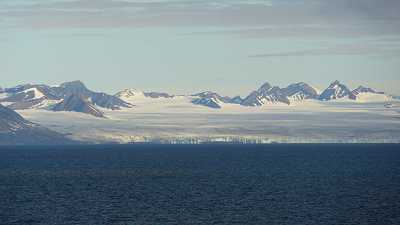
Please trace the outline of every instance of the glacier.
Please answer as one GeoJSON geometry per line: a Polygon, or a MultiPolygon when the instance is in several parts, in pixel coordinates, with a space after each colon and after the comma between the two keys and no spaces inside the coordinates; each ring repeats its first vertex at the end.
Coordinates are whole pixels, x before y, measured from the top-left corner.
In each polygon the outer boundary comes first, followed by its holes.
{"type": "Polygon", "coordinates": [[[300,103],[289,105],[266,105],[259,107],[246,107],[235,104],[223,104],[219,110],[192,104],[190,99],[184,96],[175,96],[171,98],[146,98],[138,95],[134,107],[116,111],[116,110],[101,108],[107,118],[98,118],[85,114],[73,112],[56,112],[38,109],[25,110],[17,111],[29,120],[61,133],[68,134],[71,139],[95,143],[136,143],[140,142],[163,143],[196,143],[219,142],[250,143],[392,143],[400,143],[400,101],[393,102],[393,108],[386,108],[382,102],[370,102],[336,101],[322,102],[314,100],[307,100],[300,103]]]}

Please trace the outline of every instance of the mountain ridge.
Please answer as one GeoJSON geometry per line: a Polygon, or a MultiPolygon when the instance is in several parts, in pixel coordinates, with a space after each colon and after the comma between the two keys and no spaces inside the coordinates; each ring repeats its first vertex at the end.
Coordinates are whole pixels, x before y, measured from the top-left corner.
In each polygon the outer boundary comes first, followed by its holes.
{"type": "Polygon", "coordinates": [[[6,96],[0,99],[0,103],[6,104],[10,108],[16,110],[33,109],[37,108],[42,109],[52,109],[55,105],[59,104],[73,95],[79,96],[89,101],[93,105],[112,110],[119,110],[122,108],[130,108],[134,106],[117,97],[101,92],[90,91],[82,81],[72,81],[70,82],[65,82],[57,86],[50,86],[42,84],[26,84],[4,89],[3,92],[6,96]]]}
{"type": "MultiPolygon", "coordinates": [[[[243,98],[239,96],[234,97],[224,96],[212,91],[206,91],[190,95],[184,95],[193,104],[216,109],[222,108],[224,104],[233,104],[251,107],[261,106],[271,104],[278,104],[289,105],[307,100],[330,101],[345,99],[356,101],[368,101],[372,99],[376,101],[383,101],[390,100],[391,97],[382,92],[361,85],[353,90],[336,80],[320,93],[317,89],[304,82],[293,83],[283,88],[278,86],[274,86],[267,82],[243,98]]],[[[179,95],[173,95],[163,92],[147,92],[134,89],[125,89],[112,96],[102,92],[96,92],[89,90],[83,82],[77,80],[75,81],[65,82],[57,86],[26,84],[20,85],[10,88],[1,89],[3,98],[0,98],[0,102],[7,103],[8,107],[19,110],[37,108],[51,109],[52,106],[59,104],[71,95],[77,95],[86,100],[95,107],[99,107],[114,110],[119,110],[125,108],[133,108],[137,99],[173,99],[179,95]]]]}
{"type": "Polygon", "coordinates": [[[78,95],[70,95],[61,102],[57,104],[50,109],[53,111],[70,111],[83,113],[98,117],[104,118],[105,117],[103,112],[101,111],[87,100],[83,97],[78,95]]]}
{"type": "Polygon", "coordinates": [[[0,104],[0,145],[20,145],[24,144],[35,145],[45,145],[49,144],[53,145],[58,144],[74,144],[78,143],[67,138],[63,135],[31,122],[23,118],[23,117],[13,110],[0,104]]]}

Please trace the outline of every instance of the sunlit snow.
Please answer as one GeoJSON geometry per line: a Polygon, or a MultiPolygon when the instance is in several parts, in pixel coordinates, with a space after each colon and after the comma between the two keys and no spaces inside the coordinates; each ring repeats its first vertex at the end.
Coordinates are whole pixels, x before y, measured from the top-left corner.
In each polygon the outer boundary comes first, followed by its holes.
{"type": "Polygon", "coordinates": [[[288,105],[267,105],[260,107],[248,107],[232,104],[223,104],[221,109],[216,109],[190,104],[190,98],[183,96],[177,96],[173,98],[137,98],[131,102],[135,104],[135,108],[114,111],[102,109],[105,113],[106,118],[96,118],[86,114],[70,112],[54,112],[42,110],[27,110],[19,111],[23,116],[32,121],[43,125],[56,131],[69,134],[71,138],[98,143],[109,142],[125,143],[153,141],[171,143],[195,143],[213,141],[255,142],[260,143],[280,142],[282,143],[301,142],[400,142],[400,105],[397,101],[392,108],[385,108],[383,102],[367,103],[344,101],[322,102],[311,100],[288,105]]]}

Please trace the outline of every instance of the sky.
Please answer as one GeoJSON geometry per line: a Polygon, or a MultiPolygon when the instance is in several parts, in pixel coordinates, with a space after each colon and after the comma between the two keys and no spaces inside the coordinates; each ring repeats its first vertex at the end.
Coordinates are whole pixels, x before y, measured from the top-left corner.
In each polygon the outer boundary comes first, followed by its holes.
{"type": "Polygon", "coordinates": [[[72,80],[82,80],[90,89],[113,93],[129,87],[149,91],[162,91],[174,94],[190,94],[201,91],[212,90],[224,95],[246,95],[266,82],[282,87],[295,82],[306,82],[322,90],[334,80],[339,80],[354,89],[360,84],[393,94],[400,94],[400,12],[400,1],[396,0],[165,0],[0,0],[0,86],[8,87],[23,83],[43,83],[53,85],[72,80]]]}

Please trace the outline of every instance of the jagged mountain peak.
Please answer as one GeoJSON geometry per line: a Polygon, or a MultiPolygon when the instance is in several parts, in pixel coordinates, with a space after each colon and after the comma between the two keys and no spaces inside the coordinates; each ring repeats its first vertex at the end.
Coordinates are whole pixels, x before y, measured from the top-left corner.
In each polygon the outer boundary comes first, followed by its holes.
{"type": "Polygon", "coordinates": [[[209,97],[220,97],[220,95],[218,93],[210,91],[205,91],[195,94],[193,94],[193,96],[202,97],[202,98],[209,97]]]}
{"type": "Polygon", "coordinates": [[[332,82],[327,89],[326,88],[320,96],[319,99],[323,101],[334,100],[338,99],[347,98],[354,100],[356,99],[356,97],[349,88],[345,85],[336,80],[337,81],[332,82]]]}
{"type": "Polygon", "coordinates": [[[136,101],[140,99],[144,99],[145,97],[144,93],[141,91],[137,89],[131,88],[127,88],[129,89],[125,89],[115,94],[114,96],[122,101],[126,102],[130,104],[130,107],[133,107],[136,101]]]}
{"type": "Polygon", "coordinates": [[[232,99],[231,98],[226,96],[224,97],[215,92],[210,91],[206,91],[202,92],[192,95],[192,97],[197,97],[191,101],[194,104],[206,106],[212,108],[221,108],[221,104],[224,103],[232,103],[231,101],[232,99]]]}
{"type": "Polygon", "coordinates": [[[299,82],[290,85],[283,89],[282,90],[283,93],[292,101],[301,101],[307,99],[314,99],[318,98],[318,92],[312,87],[306,83],[304,82],[299,82]]]}
{"type": "Polygon", "coordinates": [[[371,88],[360,85],[359,87],[358,87],[354,90],[353,91],[354,94],[365,93],[383,94],[385,93],[383,92],[378,92],[375,90],[371,88]]]}
{"type": "Polygon", "coordinates": [[[206,107],[218,109],[221,108],[220,101],[214,98],[198,98],[193,100],[192,99],[192,103],[196,105],[199,105],[206,106],[206,107]]]}
{"type": "Polygon", "coordinates": [[[273,87],[272,86],[270,83],[266,82],[258,89],[258,92],[261,92],[269,90],[273,87]]]}
{"type": "Polygon", "coordinates": [[[71,111],[84,113],[92,115],[96,117],[104,117],[104,114],[87,99],[83,96],[77,95],[71,95],[65,99],[61,102],[53,107],[52,110],[55,111],[71,111]]]}
{"type": "Polygon", "coordinates": [[[130,102],[134,101],[138,99],[147,98],[157,99],[158,98],[173,98],[174,96],[164,92],[144,92],[136,89],[130,88],[129,89],[125,89],[117,93],[115,96],[123,100],[130,102]]]}
{"type": "Polygon", "coordinates": [[[332,82],[331,82],[328,87],[329,88],[333,89],[334,88],[342,87],[346,86],[339,81],[340,80],[336,80],[332,82]]]}
{"type": "Polygon", "coordinates": [[[346,86],[339,81],[340,80],[336,80],[331,83],[330,84],[328,88],[335,88],[344,86],[346,86]]]}
{"type": "Polygon", "coordinates": [[[8,107],[15,110],[27,109],[36,108],[46,108],[50,104],[61,99],[57,95],[49,86],[43,85],[35,85],[29,84],[27,85],[21,85],[11,88],[5,90],[6,94],[4,98],[0,99],[0,102],[5,102],[9,103],[8,107]]]}
{"type": "Polygon", "coordinates": [[[35,85],[28,84],[26,85],[22,85],[4,90],[8,93],[7,98],[0,99],[0,102],[13,102],[12,109],[27,109],[39,107],[45,107],[47,108],[50,103],[52,105],[73,95],[77,95],[89,100],[94,104],[104,108],[113,109],[119,109],[122,107],[130,108],[132,105],[114,96],[109,95],[105,93],[97,92],[92,91],[86,88],[85,84],[80,80],[63,83],[59,86],[35,85]]]}
{"type": "Polygon", "coordinates": [[[282,89],[277,86],[272,86],[267,82],[266,82],[256,91],[251,92],[242,102],[241,104],[247,106],[260,106],[271,103],[281,103],[290,104],[290,102],[286,95],[283,93],[282,89]]]}
{"type": "Polygon", "coordinates": [[[142,96],[144,95],[142,91],[132,88],[127,88],[129,89],[125,89],[115,94],[116,97],[123,98],[128,98],[133,97],[142,96]]]}
{"type": "Polygon", "coordinates": [[[67,82],[62,84],[58,87],[51,88],[56,91],[60,97],[65,100],[67,98],[71,95],[76,95],[86,98],[84,99],[89,99],[92,103],[101,107],[116,110],[122,107],[129,108],[133,106],[126,102],[115,96],[113,96],[100,92],[95,92],[90,90],[80,81],[73,81],[67,82]]]}
{"type": "Polygon", "coordinates": [[[352,93],[355,97],[355,100],[362,102],[381,102],[388,101],[394,98],[390,97],[392,96],[387,95],[383,92],[379,92],[371,88],[360,85],[360,86],[352,91],[352,93]]]}
{"type": "Polygon", "coordinates": [[[331,85],[332,86],[338,85],[342,83],[338,80],[336,80],[332,82],[331,85]]]}

